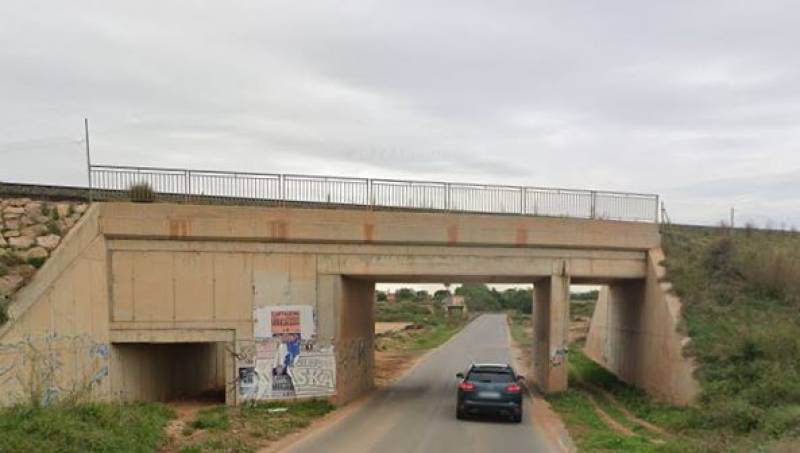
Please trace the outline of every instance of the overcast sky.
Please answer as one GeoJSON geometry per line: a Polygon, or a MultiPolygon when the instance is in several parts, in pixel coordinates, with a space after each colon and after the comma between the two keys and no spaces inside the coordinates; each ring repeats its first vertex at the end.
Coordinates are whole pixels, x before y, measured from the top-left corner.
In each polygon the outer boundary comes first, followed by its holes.
{"type": "Polygon", "coordinates": [[[673,221],[716,224],[735,205],[739,219],[800,226],[800,2],[794,1],[436,1],[385,1],[111,2],[4,0],[0,5],[0,180],[68,184],[86,184],[81,118],[90,117],[94,160],[101,163],[444,180],[620,190],[662,194],[673,221]]]}

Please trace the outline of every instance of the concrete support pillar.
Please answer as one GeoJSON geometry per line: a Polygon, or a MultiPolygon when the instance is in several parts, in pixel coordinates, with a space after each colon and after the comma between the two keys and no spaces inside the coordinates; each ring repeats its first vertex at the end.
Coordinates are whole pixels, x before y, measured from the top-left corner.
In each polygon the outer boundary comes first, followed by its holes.
{"type": "Polygon", "coordinates": [[[373,388],[374,380],[374,282],[349,278],[338,275],[319,275],[318,280],[318,330],[322,339],[333,338],[336,357],[336,403],[341,404],[354,400],[373,388]]]}
{"type": "Polygon", "coordinates": [[[535,381],[540,390],[547,393],[567,390],[567,359],[566,350],[568,342],[569,316],[569,293],[570,279],[565,268],[562,273],[538,280],[535,285],[533,317],[534,339],[534,363],[535,381]]]}

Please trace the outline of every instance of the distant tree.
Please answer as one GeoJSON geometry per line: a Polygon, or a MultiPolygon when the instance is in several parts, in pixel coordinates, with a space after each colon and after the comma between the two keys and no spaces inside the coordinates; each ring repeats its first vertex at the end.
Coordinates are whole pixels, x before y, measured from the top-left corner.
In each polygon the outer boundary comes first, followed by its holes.
{"type": "Polygon", "coordinates": [[[430,294],[425,290],[420,290],[416,292],[414,300],[418,302],[428,302],[430,299],[430,294]]]}
{"type": "Polygon", "coordinates": [[[399,288],[395,293],[397,301],[401,301],[408,300],[413,301],[416,297],[416,293],[413,289],[409,288],[399,288]]]}
{"type": "Polygon", "coordinates": [[[501,306],[507,310],[516,310],[522,313],[530,314],[532,310],[532,289],[524,289],[512,288],[514,289],[509,289],[503,292],[501,296],[501,306]]]}
{"type": "Polygon", "coordinates": [[[386,292],[380,290],[376,290],[376,300],[379,302],[386,302],[388,299],[386,292]]]}
{"type": "Polygon", "coordinates": [[[447,290],[438,290],[434,292],[433,298],[435,301],[440,302],[444,301],[450,294],[451,293],[447,290]]]}
{"type": "Polygon", "coordinates": [[[570,298],[577,301],[597,301],[599,294],[599,290],[591,290],[591,291],[571,293],[570,298]]]}
{"type": "Polygon", "coordinates": [[[484,311],[489,312],[496,311],[500,311],[502,307],[497,297],[485,284],[467,283],[456,289],[455,293],[464,297],[467,308],[471,311],[484,311]]]}

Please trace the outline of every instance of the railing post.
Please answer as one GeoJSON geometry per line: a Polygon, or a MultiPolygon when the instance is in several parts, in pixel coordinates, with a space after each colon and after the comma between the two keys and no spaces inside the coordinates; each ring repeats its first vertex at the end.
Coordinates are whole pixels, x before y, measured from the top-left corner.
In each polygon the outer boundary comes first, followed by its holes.
{"type": "Polygon", "coordinates": [[[185,202],[189,203],[191,191],[191,171],[186,169],[185,174],[185,202]]]}
{"type": "Polygon", "coordinates": [[[520,187],[520,214],[524,216],[526,209],[525,202],[526,204],[526,191],[525,187],[520,187]]]}
{"type": "Polygon", "coordinates": [[[597,196],[597,192],[595,191],[591,191],[591,219],[596,219],[596,212],[597,196]]]}
{"type": "Polygon", "coordinates": [[[367,194],[366,205],[370,208],[374,206],[373,194],[372,191],[373,191],[372,184],[372,179],[368,178],[367,177],[366,183],[367,181],[367,194]]]}
{"type": "Polygon", "coordinates": [[[285,183],[285,175],[280,173],[279,178],[279,200],[283,206],[286,204],[285,183]]]}
{"type": "Polygon", "coordinates": [[[660,204],[661,204],[659,195],[656,195],[655,200],[655,223],[660,223],[659,214],[660,204]]]}
{"type": "Polygon", "coordinates": [[[445,210],[449,211],[451,208],[451,184],[449,183],[445,183],[445,210]]]}

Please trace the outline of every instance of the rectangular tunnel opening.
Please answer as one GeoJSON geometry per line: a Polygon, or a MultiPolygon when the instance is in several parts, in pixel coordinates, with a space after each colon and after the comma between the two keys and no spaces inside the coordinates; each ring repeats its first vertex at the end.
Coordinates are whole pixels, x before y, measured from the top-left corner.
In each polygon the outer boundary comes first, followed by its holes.
{"type": "Polygon", "coordinates": [[[115,393],[122,399],[128,401],[157,401],[161,402],[180,401],[201,401],[217,403],[226,403],[225,344],[221,342],[192,342],[190,343],[112,343],[112,349],[118,371],[116,380],[112,383],[115,393]]]}

